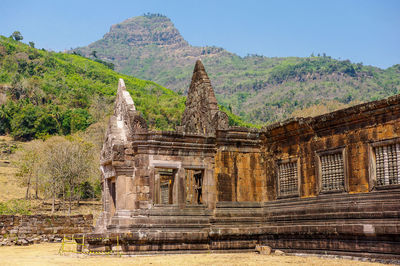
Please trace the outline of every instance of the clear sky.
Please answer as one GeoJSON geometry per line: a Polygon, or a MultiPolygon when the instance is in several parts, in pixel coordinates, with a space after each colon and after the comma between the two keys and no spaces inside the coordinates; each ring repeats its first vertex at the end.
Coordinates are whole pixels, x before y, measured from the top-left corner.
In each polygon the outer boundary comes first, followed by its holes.
{"type": "Polygon", "coordinates": [[[330,56],[385,68],[395,64],[400,64],[400,0],[293,0],[259,1],[251,0],[200,0],[173,1],[165,0],[131,0],[127,1],[113,0],[71,0],[67,1],[55,0],[0,0],[0,34],[8,36],[15,30],[19,30],[24,37],[24,42],[33,41],[37,47],[58,51],[87,45],[99,39],[109,30],[110,26],[131,17],[137,16],[147,12],[164,14],[170,18],[186,40],[195,46],[216,45],[243,56],[249,54],[258,54],[270,57],[293,56],[308,56],[312,54],[325,53],[330,56]]]}

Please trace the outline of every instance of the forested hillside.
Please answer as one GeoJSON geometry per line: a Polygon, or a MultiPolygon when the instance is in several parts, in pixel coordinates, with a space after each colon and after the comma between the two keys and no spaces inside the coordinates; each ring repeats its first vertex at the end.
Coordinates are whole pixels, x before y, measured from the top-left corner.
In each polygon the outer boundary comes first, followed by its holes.
{"type": "Polygon", "coordinates": [[[119,72],[154,81],[177,92],[185,92],[189,86],[192,70],[196,59],[201,58],[212,81],[219,103],[249,122],[258,123],[272,122],[285,119],[292,116],[311,113],[301,111],[316,107],[325,106],[320,112],[327,112],[357,103],[384,98],[400,92],[400,64],[385,70],[348,61],[334,59],[324,54],[318,54],[305,58],[294,57],[282,58],[269,58],[257,55],[241,57],[218,47],[193,47],[182,37],[169,18],[158,14],[147,14],[142,16],[132,18],[112,26],[109,32],[101,39],[85,47],[76,48],[73,51],[94,59],[100,59],[115,64],[115,69],[119,72]]]}
{"type": "MultiPolygon", "coordinates": [[[[45,137],[47,135],[68,135],[77,131],[84,130],[91,124],[100,121],[112,111],[113,104],[119,78],[123,78],[127,88],[134,100],[137,108],[148,122],[151,130],[172,130],[179,124],[184,109],[185,97],[180,95],[153,82],[139,79],[118,73],[109,68],[113,66],[101,60],[94,61],[78,55],[51,52],[36,49],[30,46],[0,35],[0,135],[11,134],[15,139],[26,140],[45,137]]],[[[228,113],[231,125],[246,125],[237,117],[228,113]]]]}
{"type": "Polygon", "coordinates": [[[132,95],[138,110],[143,114],[152,129],[171,129],[180,121],[180,117],[184,107],[185,98],[153,82],[139,79],[114,72],[105,65],[80,56],[39,50],[12,39],[0,36],[0,134],[9,133],[17,139],[27,140],[47,135],[62,134],[66,135],[77,131],[86,129],[89,125],[102,119],[111,111],[119,77],[123,77],[128,90],[132,95]]]}

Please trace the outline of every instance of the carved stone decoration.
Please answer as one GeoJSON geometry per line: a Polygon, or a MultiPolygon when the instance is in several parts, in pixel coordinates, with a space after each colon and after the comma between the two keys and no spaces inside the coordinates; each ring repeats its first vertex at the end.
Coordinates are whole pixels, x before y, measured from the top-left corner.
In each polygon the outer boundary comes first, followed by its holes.
{"type": "Polygon", "coordinates": [[[138,132],[147,131],[148,127],[146,122],[144,118],[138,114],[137,113],[132,117],[130,119],[130,127],[131,131],[136,132],[138,132]]]}
{"type": "Polygon", "coordinates": [[[220,130],[225,130],[229,128],[229,119],[226,113],[222,112],[223,111],[218,111],[215,115],[213,119],[213,124],[215,129],[220,130]]]}
{"type": "Polygon", "coordinates": [[[193,73],[191,84],[188,93],[186,104],[186,108],[183,115],[182,124],[185,133],[210,134],[215,134],[215,124],[213,121],[214,116],[219,112],[216,98],[209,78],[201,61],[202,60],[197,60],[193,73]]]}

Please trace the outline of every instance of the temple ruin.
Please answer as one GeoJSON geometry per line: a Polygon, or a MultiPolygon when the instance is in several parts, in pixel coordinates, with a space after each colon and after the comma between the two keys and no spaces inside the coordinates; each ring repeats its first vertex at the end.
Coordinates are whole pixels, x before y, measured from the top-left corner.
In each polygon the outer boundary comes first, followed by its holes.
{"type": "Polygon", "coordinates": [[[295,118],[260,129],[253,129],[230,126],[228,116],[219,110],[211,83],[201,61],[197,61],[194,70],[181,125],[174,131],[153,132],[148,130],[146,122],[135,108],[134,102],[125,88],[123,80],[119,81],[114,113],[111,118],[101,157],[103,193],[103,211],[92,234],[85,234],[83,241],[89,251],[117,250],[125,254],[164,252],[230,252],[254,250],[256,244],[265,245],[288,252],[300,252],[371,256],[386,258],[400,258],[400,95],[356,106],[311,118],[295,118]]]}

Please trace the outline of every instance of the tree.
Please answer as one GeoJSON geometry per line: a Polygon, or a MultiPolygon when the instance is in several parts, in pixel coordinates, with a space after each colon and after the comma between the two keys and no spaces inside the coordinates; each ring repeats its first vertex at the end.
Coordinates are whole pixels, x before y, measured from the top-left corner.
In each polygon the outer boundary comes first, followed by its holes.
{"type": "Polygon", "coordinates": [[[12,135],[15,139],[22,140],[29,140],[33,139],[36,133],[35,124],[40,115],[39,114],[39,108],[31,104],[28,104],[20,109],[18,112],[14,114],[14,116],[11,121],[11,125],[12,135]]]}
{"type": "Polygon", "coordinates": [[[94,146],[87,142],[86,142],[79,138],[68,138],[55,136],[46,141],[46,154],[45,158],[46,164],[44,167],[46,171],[48,179],[47,184],[51,187],[53,201],[52,202],[52,212],[54,212],[56,196],[61,193],[64,199],[67,196],[69,200],[69,215],[71,212],[72,200],[80,194],[75,195],[76,191],[80,184],[87,180],[91,173],[94,159],[92,150],[94,146]]]}
{"type": "Polygon", "coordinates": [[[22,34],[18,31],[14,31],[10,37],[17,41],[19,41],[23,40],[23,38],[22,34]]]}
{"type": "Polygon", "coordinates": [[[39,197],[39,185],[40,181],[39,179],[41,168],[41,155],[43,142],[40,140],[35,140],[31,142],[24,145],[23,149],[18,150],[14,156],[14,161],[18,169],[17,175],[22,185],[26,185],[27,187],[25,197],[25,199],[30,199],[30,192],[33,181],[35,185],[35,198],[38,199],[39,197]]]}
{"type": "Polygon", "coordinates": [[[92,122],[92,118],[88,111],[86,109],[76,108],[77,109],[67,110],[62,116],[62,130],[65,135],[76,132],[80,130],[85,130],[92,122]]]}
{"type": "Polygon", "coordinates": [[[97,58],[97,52],[98,51],[94,50],[89,54],[92,56],[96,58],[97,58]]]}
{"type": "Polygon", "coordinates": [[[35,43],[31,41],[30,40],[29,45],[31,48],[35,48],[35,43]]]}

